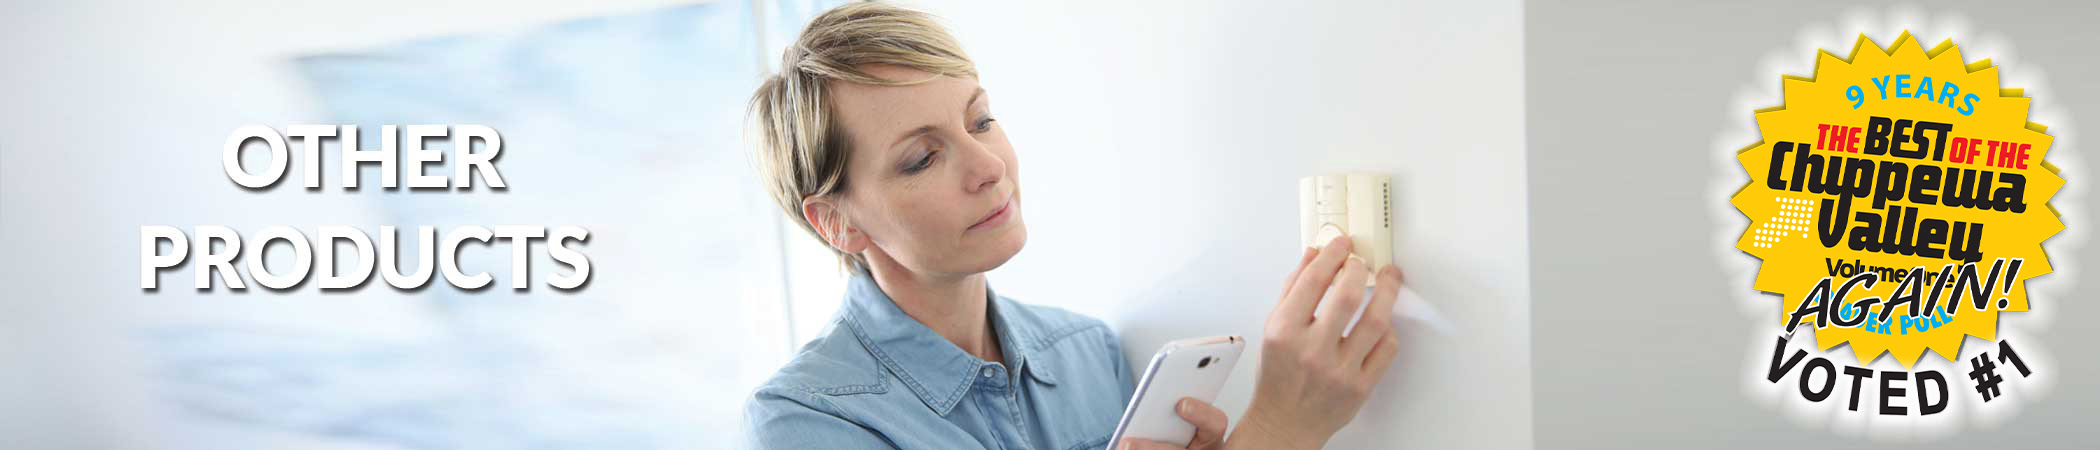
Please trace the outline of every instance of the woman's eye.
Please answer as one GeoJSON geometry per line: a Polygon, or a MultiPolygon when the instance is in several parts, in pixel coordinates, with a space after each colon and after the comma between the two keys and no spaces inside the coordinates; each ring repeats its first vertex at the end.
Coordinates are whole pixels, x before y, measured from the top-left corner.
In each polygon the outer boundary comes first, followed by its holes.
{"type": "Polygon", "coordinates": [[[915,174],[929,167],[933,161],[935,153],[929,151],[904,168],[905,174],[915,174]]]}
{"type": "Polygon", "coordinates": [[[981,133],[989,130],[990,126],[996,119],[988,116],[974,122],[971,132],[974,133],[981,133]]]}

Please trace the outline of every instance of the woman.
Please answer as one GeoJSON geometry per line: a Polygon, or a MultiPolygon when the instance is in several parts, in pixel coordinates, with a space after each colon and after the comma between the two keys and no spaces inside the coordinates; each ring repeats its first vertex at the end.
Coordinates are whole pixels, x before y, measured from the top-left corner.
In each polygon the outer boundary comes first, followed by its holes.
{"type": "MultiPolygon", "coordinates": [[[[807,231],[830,245],[854,277],[838,317],[827,330],[756,391],[745,412],[754,446],[767,449],[970,448],[1092,449],[1104,447],[1133,391],[1133,376],[1114,333],[1097,320],[1054,308],[1019,303],[990,291],[984,275],[1017,254],[1026,238],[1015,153],[990,111],[990,97],[977,83],[975,68],[953,38],[926,14],[878,3],[844,5],[815,18],[785,55],[781,73],[765,80],[750,105],[760,136],[763,173],[777,202],[807,231]]],[[[1354,416],[1398,349],[1389,319],[1400,279],[1397,269],[1383,270],[1370,299],[1362,295],[1370,274],[1363,262],[1349,255],[1351,243],[1340,239],[1320,249],[1307,249],[1267,323],[1254,397],[1239,426],[1227,434],[1227,414],[1200,400],[1182,399],[1176,410],[1198,430],[1190,449],[1316,449],[1354,416]],[[1372,302],[1359,327],[1345,338],[1340,330],[1364,301],[1372,302]],[[1331,290],[1333,305],[1316,314],[1320,302],[1331,290]]],[[[1173,448],[1156,442],[1122,442],[1118,448],[1173,448]]]]}

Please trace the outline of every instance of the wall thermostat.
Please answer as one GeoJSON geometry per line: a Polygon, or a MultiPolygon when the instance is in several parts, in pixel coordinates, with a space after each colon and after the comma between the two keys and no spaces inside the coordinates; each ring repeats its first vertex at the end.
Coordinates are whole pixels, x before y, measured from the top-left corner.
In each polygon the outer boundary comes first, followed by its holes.
{"type": "Polygon", "coordinates": [[[1301,243],[1307,247],[1323,246],[1337,236],[1349,235],[1354,245],[1352,253],[1371,265],[1370,270],[1374,273],[1392,264],[1392,225],[1390,175],[1353,173],[1305,177],[1300,179],[1301,243]]]}

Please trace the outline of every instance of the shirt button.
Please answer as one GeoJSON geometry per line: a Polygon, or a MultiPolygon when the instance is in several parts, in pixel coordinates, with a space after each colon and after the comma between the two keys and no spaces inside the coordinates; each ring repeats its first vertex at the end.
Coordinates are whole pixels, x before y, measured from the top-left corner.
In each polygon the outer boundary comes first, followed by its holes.
{"type": "Polygon", "coordinates": [[[989,366],[981,368],[981,376],[987,378],[991,378],[994,374],[994,368],[989,366]]]}

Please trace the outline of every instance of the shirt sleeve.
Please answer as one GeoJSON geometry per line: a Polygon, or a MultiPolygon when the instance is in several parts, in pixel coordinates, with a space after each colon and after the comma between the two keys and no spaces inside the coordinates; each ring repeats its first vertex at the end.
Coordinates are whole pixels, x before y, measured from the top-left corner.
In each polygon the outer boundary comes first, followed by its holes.
{"type": "Polygon", "coordinates": [[[1103,325],[1103,330],[1106,335],[1107,354],[1111,361],[1123,398],[1127,402],[1134,395],[1135,385],[1135,379],[1127,358],[1123,351],[1119,334],[1103,325]]]}
{"type": "Polygon", "coordinates": [[[898,448],[879,434],[870,429],[826,411],[834,411],[830,403],[813,394],[797,392],[779,392],[769,389],[761,389],[745,406],[748,446],[753,450],[798,449],[889,450],[898,448]]]}

